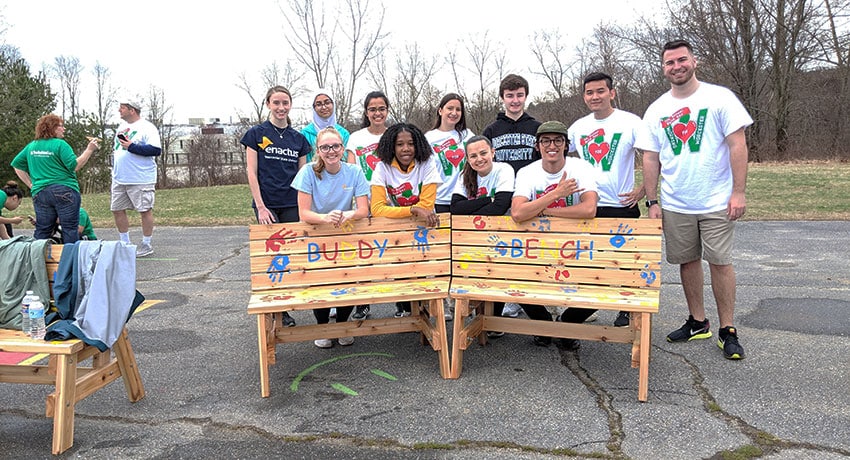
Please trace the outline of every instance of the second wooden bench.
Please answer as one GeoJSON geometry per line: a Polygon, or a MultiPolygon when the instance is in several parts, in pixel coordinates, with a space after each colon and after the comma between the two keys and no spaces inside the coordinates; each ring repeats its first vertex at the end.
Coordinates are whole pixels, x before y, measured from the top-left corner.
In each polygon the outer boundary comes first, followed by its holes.
{"type": "Polygon", "coordinates": [[[464,350],[477,337],[481,344],[486,343],[486,330],[532,335],[627,343],[632,345],[631,366],[639,368],[638,399],[647,401],[650,351],[651,314],[658,312],[660,287],[661,219],[597,219],[583,220],[541,217],[519,224],[508,217],[452,216],[452,297],[456,299],[452,354],[452,378],[460,377],[464,350]],[[631,312],[630,327],[621,328],[595,325],[494,317],[492,302],[512,302],[547,306],[587,308],[631,312]],[[482,301],[487,303],[470,322],[465,321],[470,315],[469,302],[482,301]]]}

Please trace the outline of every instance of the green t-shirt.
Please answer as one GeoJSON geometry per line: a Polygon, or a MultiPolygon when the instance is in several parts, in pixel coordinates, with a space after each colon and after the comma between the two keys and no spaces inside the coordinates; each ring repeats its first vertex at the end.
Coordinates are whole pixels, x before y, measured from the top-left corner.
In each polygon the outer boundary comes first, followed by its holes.
{"type": "Polygon", "coordinates": [[[56,138],[35,140],[31,142],[20,152],[14,158],[11,163],[13,167],[27,172],[32,180],[32,197],[44,188],[50,185],[64,185],[79,192],[79,187],[75,170],[77,163],[77,158],[69,144],[64,139],[56,138]]]}
{"type": "Polygon", "coordinates": [[[96,240],[97,238],[94,232],[92,224],[88,214],[83,208],[80,208],[79,219],[79,226],[83,226],[83,231],[80,235],[86,237],[90,240],[96,240]]]}
{"type": "Polygon", "coordinates": [[[2,190],[0,190],[0,216],[2,216],[2,212],[4,208],[5,203],[8,197],[8,195],[2,190]]]}

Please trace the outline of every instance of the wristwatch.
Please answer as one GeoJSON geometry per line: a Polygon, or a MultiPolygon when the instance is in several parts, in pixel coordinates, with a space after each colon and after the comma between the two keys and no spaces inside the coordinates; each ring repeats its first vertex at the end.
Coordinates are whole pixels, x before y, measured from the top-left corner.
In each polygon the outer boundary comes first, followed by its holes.
{"type": "Polygon", "coordinates": [[[659,203],[658,200],[646,200],[646,207],[649,208],[654,205],[656,205],[659,203]]]}

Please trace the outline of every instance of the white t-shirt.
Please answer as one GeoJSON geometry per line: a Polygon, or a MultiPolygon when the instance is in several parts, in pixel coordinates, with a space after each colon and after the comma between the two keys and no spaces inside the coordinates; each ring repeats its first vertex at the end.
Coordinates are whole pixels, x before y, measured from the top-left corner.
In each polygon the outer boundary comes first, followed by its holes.
{"type": "Polygon", "coordinates": [[[615,207],[623,207],[619,195],[631,192],[634,188],[634,169],[635,155],[634,144],[640,130],[644,128],[642,120],[632,113],[616,109],[611,115],[601,120],[597,120],[592,113],[579,119],[569,128],[570,152],[576,152],[597,171],[597,183],[599,199],[598,206],[615,207]]]}
{"type": "Polygon", "coordinates": [[[574,178],[579,189],[585,189],[580,193],[574,193],[564,199],[557,200],[548,206],[548,208],[559,208],[571,206],[579,203],[581,194],[597,190],[596,179],[596,172],[588,163],[580,159],[572,157],[566,157],[564,167],[559,171],[553,174],[547,172],[543,169],[542,160],[538,160],[520,169],[516,176],[514,197],[525,197],[531,202],[556,188],[564,173],[567,172],[567,179],[574,178]]]}
{"type": "Polygon", "coordinates": [[[335,210],[347,211],[354,209],[353,205],[356,197],[369,196],[370,188],[358,166],[353,164],[341,163],[341,169],[336,174],[332,174],[326,170],[322,172],[322,179],[317,178],[313,167],[316,163],[312,162],[300,169],[292,183],[292,187],[312,196],[311,210],[321,214],[326,214],[335,210]]]}
{"type": "Polygon", "coordinates": [[[435,156],[439,173],[442,179],[442,184],[438,187],[435,204],[450,205],[452,193],[465,163],[466,163],[465,152],[466,143],[474,134],[469,130],[464,130],[461,141],[457,131],[453,130],[447,132],[434,129],[425,133],[426,138],[431,146],[435,156]]]}
{"type": "MultiPolygon", "coordinates": [[[[123,185],[152,184],[157,183],[157,174],[156,157],[133,154],[123,148],[116,138],[114,142],[112,177],[113,182],[123,185]]],[[[122,133],[134,144],[145,145],[161,148],[160,136],[155,126],[150,122],[144,119],[140,119],[132,123],[121,122],[115,134],[122,133]]]]}
{"type": "Polygon", "coordinates": [[[350,135],[346,147],[346,151],[354,152],[356,164],[360,166],[368,183],[372,180],[373,172],[380,159],[373,154],[377,148],[381,135],[376,135],[369,132],[366,127],[356,131],[350,135]]]}
{"type": "Polygon", "coordinates": [[[730,159],[730,149],[725,140],[728,135],[753,123],[752,119],[736,96],[726,88],[701,81],[698,88],[689,98],[677,99],[668,91],[649,106],[644,117],[647,128],[646,136],[638,140],[636,147],[647,151],[658,152],[661,165],[661,204],[664,209],[685,214],[700,214],[720,211],[726,209],[733,187],[730,159]]]}
{"type": "Polygon", "coordinates": [[[493,162],[493,167],[489,174],[485,176],[477,175],[477,182],[478,186],[476,195],[471,197],[469,196],[463,183],[463,178],[457,180],[454,188],[453,193],[461,195],[467,198],[474,199],[483,196],[487,196],[493,198],[497,192],[514,192],[514,186],[515,178],[513,169],[510,164],[499,162],[493,162]]]}
{"type": "Polygon", "coordinates": [[[416,163],[410,172],[406,173],[383,162],[379,162],[375,168],[371,183],[372,186],[379,186],[386,190],[386,205],[397,207],[404,207],[411,206],[419,202],[419,196],[424,185],[433,183],[440,184],[441,180],[433,156],[429,160],[423,163],[416,163]]]}

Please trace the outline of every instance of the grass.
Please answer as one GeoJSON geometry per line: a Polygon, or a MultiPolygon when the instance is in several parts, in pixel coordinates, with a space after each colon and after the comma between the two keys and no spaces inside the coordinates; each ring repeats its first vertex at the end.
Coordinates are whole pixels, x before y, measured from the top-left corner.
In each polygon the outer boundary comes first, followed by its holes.
{"type": "MultiPolygon", "coordinates": [[[[742,220],[850,220],[850,163],[834,162],[810,162],[806,163],[791,163],[749,164],[747,199],[748,209],[742,220]]],[[[158,226],[213,226],[246,225],[256,222],[251,207],[251,196],[247,185],[157,190],[154,215],[158,226]]],[[[114,227],[109,205],[109,193],[86,194],[82,198],[82,205],[89,213],[95,228],[114,227]]],[[[5,211],[4,216],[33,215],[32,202],[28,197],[15,212],[5,211]]],[[[137,213],[129,212],[131,226],[140,226],[137,213]]],[[[641,204],[642,213],[646,213],[645,207],[641,204]]]]}

